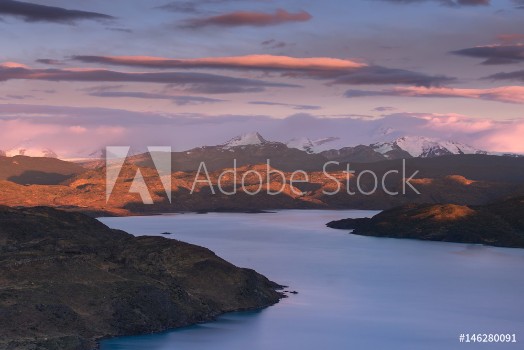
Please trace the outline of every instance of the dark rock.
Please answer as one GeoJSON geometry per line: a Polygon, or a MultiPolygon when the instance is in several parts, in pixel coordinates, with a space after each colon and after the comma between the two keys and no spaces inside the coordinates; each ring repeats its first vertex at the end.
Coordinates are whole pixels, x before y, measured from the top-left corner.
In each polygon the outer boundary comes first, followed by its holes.
{"type": "Polygon", "coordinates": [[[65,212],[45,207],[18,209],[0,206],[0,247],[11,247],[0,251],[0,280],[2,284],[0,291],[0,349],[93,349],[98,338],[156,332],[210,320],[225,312],[263,308],[278,302],[284,294],[275,291],[281,287],[252,270],[239,268],[218,257],[208,249],[162,237],[135,237],[119,230],[112,230],[100,222],[83,214],[65,212]]]}

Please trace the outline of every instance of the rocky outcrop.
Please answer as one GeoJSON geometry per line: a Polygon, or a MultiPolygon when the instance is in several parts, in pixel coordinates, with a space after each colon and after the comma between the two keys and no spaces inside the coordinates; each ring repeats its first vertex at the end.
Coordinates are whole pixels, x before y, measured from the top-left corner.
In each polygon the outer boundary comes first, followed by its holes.
{"type": "Polygon", "coordinates": [[[162,237],[135,237],[124,232],[110,229],[98,221],[80,213],[69,213],[45,207],[18,209],[0,206],[0,349],[93,349],[98,338],[154,332],[210,320],[224,312],[261,308],[277,303],[282,296],[279,286],[252,270],[239,268],[218,257],[208,249],[162,237]]]}
{"type": "Polygon", "coordinates": [[[400,238],[466,243],[473,243],[504,247],[513,247],[524,248],[524,197],[520,197],[497,202],[484,206],[465,206],[449,204],[440,204],[436,205],[426,204],[417,205],[413,204],[403,206],[384,211],[371,218],[345,219],[331,222],[326,225],[332,228],[351,230],[353,234],[369,236],[400,238]]]}

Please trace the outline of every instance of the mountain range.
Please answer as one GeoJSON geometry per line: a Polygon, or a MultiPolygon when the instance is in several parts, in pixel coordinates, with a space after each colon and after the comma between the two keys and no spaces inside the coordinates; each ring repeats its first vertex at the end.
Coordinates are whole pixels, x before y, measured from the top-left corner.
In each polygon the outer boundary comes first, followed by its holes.
{"type": "MultiPolygon", "coordinates": [[[[329,144],[338,140],[323,139],[309,142],[314,147],[304,151],[294,147],[305,142],[294,140],[295,144],[270,141],[256,132],[239,136],[219,145],[198,147],[185,151],[171,153],[172,172],[171,177],[173,203],[168,202],[150,153],[133,154],[126,159],[110,199],[106,203],[106,185],[105,160],[99,156],[90,162],[77,163],[50,158],[19,156],[0,158],[0,183],[3,193],[0,204],[15,206],[49,205],[70,210],[78,210],[95,215],[105,214],[126,215],[133,213],[187,211],[240,211],[294,208],[386,209],[409,203],[449,203],[461,205],[479,205],[512,194],[524,195],[524,157],[495,156],[456,142],[444,142],[431,139],[406,137],[387,142],[329,150],[329,144]],[[384,181],[388,189],[398,192],[404,188],[402,174],[418,173],[411,183],[421,192],[420,196],[410,192],[405,195],[392,196],[378,190],[372,195],[350,195],[346,192],[357,189],[359,176],[349,176],[346,172],[347,162],[357,175],[371,170],[380,179],[387,173],[396,172],[384,181]],[[231,171],[236,164],[238,177],[226,176],[221,179],[225,189],[231,189],[240,183],[246,173],[255,170],[262,176],[261,193],[253,197],[243,190],[232,196],[211,193],[211,188],[216,186],[224,170],[231,171]],[[137,194],[128,192],[137,172],[137,168],[141,171],[155,205],[143,205],[137,194]],[[196,175],[204,161],[213,186],[205,186],[192,193],[196,175]],[[301,183],[290,184],[291,172],[304,169],[309,178],[301,183]],[[286,179],[268,173],[266,162],[270,159],[270,169],[283,171],[286,179]],[[286,189],[279,195],[265,195],[267,188],[282,188],[286,189]],[[339,164],[329,164],[327,170],[335,181],[323,172],[324,165],[330,160],[336,160],[339,164]],[[327,195],[339,182],[341,191],[334,195],[327,195]]],[[[372,176],[364,176],[359,184],[366,190],[373,188],[372,176]]],[[[252,190],[257,188],[257,177],[248,176],[247,185],[252,190]]]]}
{"type": "Polygon", "coordinates": [[[236,137],[221,145],[215,146],[224,149],[233,149],[237,147],[253,146],[280,145],[285,145],[289,148],[301,150],[309,154],[320,154],[331,160],[332,159],[344,158],[360,156],[372,157],[366,160],[398,159],[402,158],[419,157],[424,158],[458,154],[488,154],[487,151],[480,150],[468,145],[454,141],[449,141],[417,136],[406,136],[387,141],[379,142],[367,145],[350,146],[337,149],[332,147],[333,142],[340,140],[336,137],[329,137],[313,140],[306,137],[292,139],[285,143],[269,141],[257,132],[251,132],[236,137]]]}
{"type": "MultiPolygon", "coordinates": [[[[335,161],[341,163],[370,163],[391,160],[418,158],[432,158],[453,155],[488,155],[489,153],[459,142],[447,141],[421,137],[403,137],[392,140],[366,145],[349,146],[338,149],[329,147],[331,143],[338,143],[338,138],[331,137],[315,140],[306,139],[293,139],[286,143],[273,141],[269,141],[256,131],[235,137],[224,143],[214,146],[206,146],[194,148],[186,151],[172,153],[173,171],[196,171],[203,161],[209,171],[233,167],[233,161],[236,160],[236,166],[242,166],[266,163],[269,158],[272,167],[286,171],[303,170],[307,171],[316,170],[322,170],[324,165],[329,161],[335,161]]],[[[152,166],[148,153],[143,153],[131,157],[131,161],[141,166],[152,166]]]]}
{"type": "MultiPolygon", "coordinates": [[[[174,160],[181,164],[179,170],[193,170],[202,161],[214,164],[212,168],[231,166],[220,160],[236,158],[243,164],[255,164],[271,159],[280,164],[281,157],[286,164],[299,162],[306,165],[304,170],[317,168],[321,161],[356,162],[370,162],[418,157],[427,158],[449,155],[472,154],[485,154],[515,156],[521,155],[506,153],[494,153],[478,149],[469,145],[451,140],[445,140],[416,136],[405,136],[393,139],[387,139],[367,145],[357,145],[338,148],[342,141],[337,137],[327,137],[313,140],[306,137],[292,139],[286,142],[270,141],[257,132],[251,132],[237,136],[224,143],[213,146],[203,146],[183,151],[173,152],[174,160]],[[243,158],[251,158],[247,163],[243,162],[243,158]],[[303,152],[298,154],[296,150],[303,152]]],[[[36,147],[30,143],[4,151],[0,151],[0,156],[9,156],[22,155],[34,157],[43,157],[58,158],[57,152],[45,147],[36,147]]],[[[72,159],[64,159],[88,164],[96,160],[104,159],[105,149],[90,150],[72,159]]],[[[135,149],[130,153],[140,160],[140,154],[146,152],[135,149]]],[[[295,168],[287,166],[284,170],[295,168]]]]}

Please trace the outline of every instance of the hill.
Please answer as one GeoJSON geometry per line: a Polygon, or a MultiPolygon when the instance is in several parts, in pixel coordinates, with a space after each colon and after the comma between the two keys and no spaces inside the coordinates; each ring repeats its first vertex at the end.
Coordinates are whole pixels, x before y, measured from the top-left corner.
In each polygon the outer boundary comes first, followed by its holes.
{"type": "Polygon", "coordinates": [[[69,213],[45,207],[18,209],[0,206],[0,279],[2,283],[0,296],[0,349],[94,349],[96,340],[105,337],[156,332],[210,320],[222,313],[231,311],[262,308],[278,302],[282,295],[276,291],[279,286],[252,270],[239,268],[223,260],[207,249],[175,240],[158,237],[135,237],[124,232],[111,229],[96,220],[79,213],[69,213]]]}
{"type": "Polygon", "coordinates": [[[85,169],[79,165],[74,163],[60,160],[55,158],[43,157],[36,157],[22,156],[18,155],[13,157],[4,157],[0,156],[0,180],[7,180],[15,183],[24,185],[28,184],[51,185],[55,185],[85,171],[85,169]]]}
{"type": "MultiPolygon", "coordinates": [[[[174,171],[171,175],[172,204],[168,201],[164,188],[155,169],[148,167],[152,161],[149,154],[142,155],[140,169],[135,158],[125,163],[108,202],[106,202],[106,176],[104,167],[86,170],[63,182],[51,185],[22,185],[9,181],[0,181],[2,192],[0,204],[12,206],[51,206],[63,209],[81,211],[94,215],[117,215],[185,211],[245,211],[279,209],[333,208],[338,209],[386,209],[410,203],[446,203],[462,205],[483,205],[502,197],[524,195],[524,158],[482,155],[457,155],[428,158],[411,158],[406,160],[406,172],[407,176],[418,170],[416,177],[409,182],[421,193],[417,194],[407,187],[406,194],[402,194],[403,189],[402,172],[402,160],[391,160],[369,163],[353,163],[349,167],[357,172],[349,175],[345,172],[347,164],[329,165],[327,175],[319,170],[307,171],[307,181],[290,183],[292,173],[284,171],[285,180],[278,174],[273,173],[268,177],[266,164],[237,166],[237,178],[228,173],[220,179],[223,190],[230,191],[236,186],[239,190],[233,195],[225,195],[218,190],[218,180],[224,171],[232,171],[231,166],[225,169],[208,170],[213,190],[207,183],[200,183],[194,188],[196,176],[196,171],[174,171]],[[138,194],[128,192],[139,168],[154,201],[154,205],[144,205],[138,194]],[[374,187],[373,177],[367,174],[357,182],[359,174],[369,169],[377,175],[379,188],[374,193],[367,195],[357,192],[358,183],[362,190],[368,191],[374,187]],[[390,170],[397,170],[399,174],[391,174],[386,178],[385,185],[389,191],[398,191],[399,195],[390,195],[384,192],[380,183],[383,175],[390,170]],[[267,195],[268,188],[273,191],[283,188],[279,195],[267,195]],[[248,174],[242,187],[242,179],[246,173],[254,171],[259,174],[260,179],[253,173],[248,174]],[[245,190],[256,191],[260,186],[260,193],[250,196],[245,190]],[[339,185],[338,193],[331,195],[324,193],[333,191],[339,185]],[[353,195],[347,193],[348,189],[357,193],[353,195]]],[[[304,179],[302,174],[294,179],[304,179]]],[[[203,180],[203,171],[198,179],[203,180]]]]}

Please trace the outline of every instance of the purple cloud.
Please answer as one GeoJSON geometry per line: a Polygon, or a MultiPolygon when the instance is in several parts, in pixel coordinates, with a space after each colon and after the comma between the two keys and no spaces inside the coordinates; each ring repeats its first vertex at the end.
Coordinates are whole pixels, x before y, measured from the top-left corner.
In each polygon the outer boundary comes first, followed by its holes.
{"type": "Polygon", "coordinates": [[[518,71],[497,73],[489,76],[483,79],[498,80],[508,80],[519,81],[524,82],[524,70],[520,70],[518,71]]]}
{"type": "Polygon", "coordinates": [[[59,7],[42,5],[14,0],[2,0],[0,3],[0,16],[12,16],[21,18],[27,22],[50,22],[66,24],[72,24],[79,20],[111,20],[116,18],[109,15],[93,12],[75,10],[71,10],[59,7]]]}
{"type": "Polygon", "coordinates": [[[453,51],[450,52],[457,55],[486,59],[481,63],[487,65],[508,64],[524,62],[524,44],[516,44],[514,45],[495,45],[481,46],[453,51]]]}
{"type": "Polygon", "coordinates": [[[444,6],[454,7],[471,6],[486,6],[491,4],[490,0],[381,0],[386,1],[391,3],[404,4],[413,4],[426,2],[430,1],[437,2],[444,6]]]}
{"type": "Polygon", "coordinates": [[[26,66],[15,63],[5,63],[0,65],[0,81],[17,80],[15,79],[26,80],[67,81],[98,82],[134,82],[149,83],[170,84],[180,86],[185,86],[189,90],[211,93],[211,91],[217,93],[263,91],[266,87],[298,87],[298,85],[279,83],[273,83],[255,79],[239,78],[218,75],[205,73],[185,72],[164,72],[160,73],[152,72],[122,72],[99,69],[32,69],[26,66]]]}
{"type": "Polygon", "coordinates": [[[249,26],[260,27],[277,25],[294,22],[302,22],[309,21],[312,17],[307,11],[301,11],[294,14],[282,9],[277,9],[274,13],[269,13],[250,11],[239,11],[218,15],[188,20],[183,25],[183,27],[190,28],[198,28],[210,26],[221,27],[228,27],[249,26]]]}
{"type": "Polygon", "coordinates": [[[262,101],[250,101],[249,104],[256,105],[278,106],[286,107],[290,107],[296,110],[318,110],[322,108],[321,106],[296,104],[280,103],[276,102],[262,101]]]}
{"type": "Polygon", "coordinates": [[[203,97],[196,96],[174,95],[141,92],[131,91],[100,91],[88,93],[90,96],[112,98],[127,98],[150,99],[170,100],[177,105],[187,105],[204,104],[224,102],[226,100],[203,97]]]}
{"type": "Polygon", "coordinates": [[[467,89],[463,88],[435,87],[423,87],[414,86],[410,87],[398,87],[391,89],[385,89],[377,91],[357,90],[348,90],[344,95],[349,98],[359,97],[380,96],[420,97],[439,98],[464,98],[484,100],[495,101],[510,103],[524,104],[524,87],[520,86],[503,86],[494,88],[478,89],[471,88],[467,89]]]}

